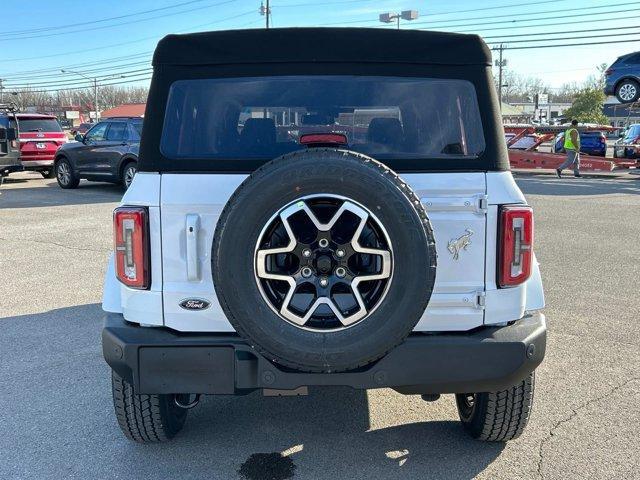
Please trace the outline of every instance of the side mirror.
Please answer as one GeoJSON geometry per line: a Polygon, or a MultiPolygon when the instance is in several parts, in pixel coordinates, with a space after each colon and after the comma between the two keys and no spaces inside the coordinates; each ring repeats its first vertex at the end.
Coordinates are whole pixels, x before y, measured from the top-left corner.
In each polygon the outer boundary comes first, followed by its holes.
{"type": "Polygon", "coordinates": [[[75,140],[79,142],[84,143],[84,139],[85,139],[84,135],[77,133],[74,138],[75,140]]]}
{"type": "Polygon", "coordinates": [[[626,132],[624,131],[620,131],[618,135],[619,138],[623,138],[624,137],[626,132]]]}

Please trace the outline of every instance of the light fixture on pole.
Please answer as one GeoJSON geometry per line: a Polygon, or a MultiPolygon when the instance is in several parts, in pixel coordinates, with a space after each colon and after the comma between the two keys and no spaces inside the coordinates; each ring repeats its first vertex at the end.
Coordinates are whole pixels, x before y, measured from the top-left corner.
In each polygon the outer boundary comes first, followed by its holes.
{"type": "Polygon", "coordinates": [[[419,15],[417,10],[406,10],[398,14],[398,13],[387,12],[379,15],[379,21],[383,23],[393,23],[395,20],[397,23],[397,28],[400,29],[400,19],[409,21],[416,20],[419,15]]]}
{"type": "Polygon", "coordinates": [[[266,0],[266,6],[262,1],[261,3],[259,11],[260,15],[265,16],[266,18],[266,29],[270,29],[270,23],[271,9],[269,4],[269,0],[266,0]]]}

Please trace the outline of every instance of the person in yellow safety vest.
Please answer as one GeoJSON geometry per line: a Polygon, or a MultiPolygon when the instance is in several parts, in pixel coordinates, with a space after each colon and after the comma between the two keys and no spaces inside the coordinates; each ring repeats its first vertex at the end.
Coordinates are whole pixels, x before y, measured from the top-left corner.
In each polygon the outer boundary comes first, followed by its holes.
{"type": "Polygon", "coordinates": [[[571,123],[571,127],[566,130],[564,137],[564,147],[567,154],[567,158],[556,170],[557,177],[561,179],[562,171],[563,169],[567,168],[573,164],[574,176],[576,177],[580,177],[580,146],[581,148],[580,140],[580,136],[577,129],[578,121],[574,119],[571,123]]]}

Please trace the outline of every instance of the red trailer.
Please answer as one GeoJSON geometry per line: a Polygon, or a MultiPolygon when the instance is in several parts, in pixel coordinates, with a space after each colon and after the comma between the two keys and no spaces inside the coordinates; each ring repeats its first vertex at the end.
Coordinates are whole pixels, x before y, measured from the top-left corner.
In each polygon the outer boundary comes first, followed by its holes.
{"type": "MultiPolygon", "coordinates": [[[[544,143],[553,140],[557,134],[564,131],[569,127],[563,126],[504,125],[505,133],[514,134],[507,142],[511,167],[515,169],[557,169],[566,158],[565,154],[538,152],[537,148],[544,143]],[[536,138],[525,150],[510,148],[525,136],[536,138]]],[[[604,159],[600,157],[580,154],[580,168],[584,171],[595,171],[610,172],[616,169],[626,169],[636,165],[636,162],[622,159],[604,159]]],[[[612,131],[617,129],[613,127],[598,125],[577,126],[578,131],[612,131]]]]}

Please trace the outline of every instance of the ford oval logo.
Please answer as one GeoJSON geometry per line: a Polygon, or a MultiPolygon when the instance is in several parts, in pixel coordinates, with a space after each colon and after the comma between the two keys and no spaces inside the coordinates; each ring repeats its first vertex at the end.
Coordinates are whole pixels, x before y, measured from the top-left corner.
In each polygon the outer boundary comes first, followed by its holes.
{"type": "Polygon", "coordinates": [[[205,310],[210,306],[210,302],[203,299],[192,298],[190,299],[186,299],[179,303],[180,307],[186,310],[205,310]]]}

